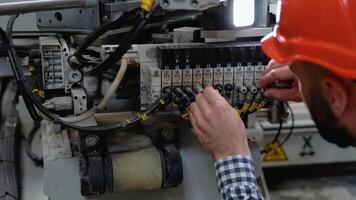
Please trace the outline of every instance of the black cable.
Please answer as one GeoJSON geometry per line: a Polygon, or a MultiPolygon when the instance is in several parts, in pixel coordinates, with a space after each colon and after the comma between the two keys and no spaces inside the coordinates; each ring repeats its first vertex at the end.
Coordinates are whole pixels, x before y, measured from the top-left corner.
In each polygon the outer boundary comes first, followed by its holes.
{"type": "Polygon", "coordinates": [[[279,138],[281,134],[283,127],[283,122],[284,120],[282,116],[284,113],[282,112],[285,112],[284,106],[284,102],[279,102],[277,105],[278,113],[280,120],[279,118],[280,122],[279,120],[279,125],[277,133],[274,138],[270,143],[272,144],[278,141],[279,138]]]}
{"type": "Polygon", "coordinates": [[[158,6],[156,5],[151,12],[141,11],[139,19],[131,29],[125,36],[120,44],[110,56],[102,62],[92,68],[89,69],[84,72],[91,75],[97,74],[101,74],[109,68],[115,66],[117,62],[118,62],[131,46],[132,44],[137,38],[140,32],[143,30],[152,14],[154,13],[158,6]]]}
{"type": "Polygon", "coordinates": [[[100,37],[105,33],[110,30],[115,28],[119,25],[123,24],[126,21],[128,21],[127,18],[134,14],[135,14],[141,9],[138,7],[126,13],[124,13],[116,20],[112,22],[109,22],[101,26],[100,28],[88,35],[78,47],[72,57],[68,58],[71,59],[75,57],[80,62],[86,61],[84,60],[83,55],[90,45],[91,45],[100,37]]]}
{"type": "MultiPolygon", "coordinates": [[[[6,32],[6,37],[5,38],[5,34],[2,30],[0,34],[4,37],[2,37],[6,42],[8,46],[8,49],[9,61],[12,66],[20,66],[19,61],[14,45],[12,37],[12,33],[14,24],[19,15],[12,15],[9,20],[7,25],[6,32]]],[[[23,96],[26,107],[31,117],[34,121],[41,121],[42,119],[37,112],[33,105],[32,105],[30,100],[27,95],[23,96]]],[[[16,69],[13,69],[13,71],[17,80],[25,80],[23,69],[20,67],[16,67],[16,69]]],[[[19,91],[23,88],[18,88],[19,91]]]]}
{"type": "MultiPolygon", "coordinates": [[[[285,102],[290,113],[292,122],[289,133],[288,134],[285,138],[280,144],[279,142],[279,147],[282,147],[290,138],[293,133],[295,125],[295,118],[293,110],[288,102],[285,102]]],[[[274,139],[268,144],[272,144],[276,142],[277,142],[281,134],[281,130],[283,129],[283,120],[281,120],[280,123],[277,134],[276,135],[274,139]]],[[[261,154],[268,153],[268,152],[273,149],[265,149],[261,151],[261,154]]]]}
{"type": "MultiPolygon", "coordinates": [[[[284,120],[281,115],[282,110],[281,112],[283,105],[284,107],[284,102],[279,102],[277,106],[280,117],[279,126],[277,132],[277,133],[272,141],[267,144],[273,144],[277,142],[278,142],[278,140],[282,132],[283,126],[283,120],[284,120]]],[[[263,154],[268,152],[272,149],[263,149],[261,152],[261,154],[263,154]]]]}
{"type": "Polygon", "coordinates": [[[295,124],[295,118],[294,113],[291,107],[287,101],[286,104],[291,115],[292,124],[291,125],[290,131],[286,137],[280,144],[280,146],[283,146],[289,139],[293,133],[295,124]]]}
{"type": "Polygon", "coordinates": [[[34,162],[36,166],[43,166],[43,158],[41,158],[32,152],[32,142],[41,125],[40,123],[35,123],[33,127],[29,133],[27,138],[26,141],[26,149],[25,147],[26,152],[30,159],[34,162]]]}
{"type": "Polygon", "coordinates": [[[280,119],[279,124],[278,130],[277,133],[274,138],[270,143],[272,143],[272,144],[278,141],[279,138],[281,134],[283,127],[283,119],[280,119]]]}
{"type": "MultiPolygon", "coordinates": [[[[59,124],[66,128],[68,128],[78,130],[84,132],[100,132],[104,133],[109,132],[120,129],[125,128],[134,124],[142,120],[141,115],[139,114],[134,118],[124,123],[112,125],[103,126],[99,127],[83,127],[68,123],[59,119],[59,117],[58,117],[47,110],[41,103],[34,94],[30,91],[28,87],[24,86],[22,80],[17,83],[22,86],[25,90],[26,94],[28,94],[30,97],[34,105],[42,114],[46,116],[47,119],[55,124],[59,124]]],[[[153,113],[154,111],[164,105],[159,100],[150,110],[146,111],[143,115],[149,115],[153,113]]]]}
{"type": "MultiPolygon", "coordinates": [[[[20,91],[23,95],[29,98],[31,102],[47,119],[55,124],[59,124],[66,128],[73,129],[84,132],[98,132],[107,133],[116,130],[128,127],[140,121],[145,119],[148,115],[152,114],[155,110],[160,108],[165,105],[163,98],[155,103],[152,108],[145,112],[143,115],[139,114],[134,118],[123,123],[113,125],[109,125],[100,127],[83,127],[68,123],[62,120],[57,116],[53,114],[44,107],[41,102],[35,94],[29,89],[25,83],[24,75],[17,62],[10,62],[12,68],[14,72],[17,82],[18,87],[22,89],[20,91]]],[[[10,60],[16,55],[13,51],[10,51],[11,47],[11,40],[4,32],[0,26],[0,33],[4,40],[9,46],[9,52],[8,52],[10,60]]],[[[147,17],[151,15],[146,15],[147,17]]]]}

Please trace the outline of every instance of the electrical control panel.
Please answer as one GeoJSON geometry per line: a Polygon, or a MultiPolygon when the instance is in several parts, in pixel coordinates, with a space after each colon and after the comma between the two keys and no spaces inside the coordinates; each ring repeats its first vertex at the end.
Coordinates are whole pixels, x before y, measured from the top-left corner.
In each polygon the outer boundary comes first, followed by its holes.
{"type": "Polygon", "coordinates": [[[42,78],[44,90],[51,90],[64,89],[66,93],[70,93],[70,90],[73,84],[81,82],[82,77],[81,71],[71,68],[67,61],[69,56],[69,48],[66,42],[63,38],[51,37],[40,37],[40,46],[42,69],[42,78]]]}
{"type": "MultiPolygon", "coordinates": [[[[165,88],[169,88],[167,91],[180,97],[186,93],[188,97],[191,91],[196,91],[196,87],[204,88],[208,86],[212,86],[219,91],[221,95],[225,97],[228,102],[235,107],[242,109],[245,102],[250,102],[261,101],[262,97],[262,92],[256,87],[269,60],[263,53],[258,43],[225,43],[223,44],[188,44],[144,45],[138,46],[138,51],[141,68],[141,109],[145,110],[149,108],[162,97],[165,88]]],[[[179,103],[173,101],[165,110],[175,112],[177,107],[179,107],[179,103]]]]}

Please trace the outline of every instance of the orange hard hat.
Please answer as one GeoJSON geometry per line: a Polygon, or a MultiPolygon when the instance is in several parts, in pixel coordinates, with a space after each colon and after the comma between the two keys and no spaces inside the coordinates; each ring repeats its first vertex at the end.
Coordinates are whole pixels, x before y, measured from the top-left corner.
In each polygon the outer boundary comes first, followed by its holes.
{"type": "Polygon", "coordinates": [[[279,23],[277,18],[277,24],[274,31],[262,39],[262,49],[269,57],[280,63],[289,63],[295,61],[306,61],[320,65],[340,76],[350,79],[356,80],[356,0],[282,0],[280,6],[280,18],[279,23]]]}

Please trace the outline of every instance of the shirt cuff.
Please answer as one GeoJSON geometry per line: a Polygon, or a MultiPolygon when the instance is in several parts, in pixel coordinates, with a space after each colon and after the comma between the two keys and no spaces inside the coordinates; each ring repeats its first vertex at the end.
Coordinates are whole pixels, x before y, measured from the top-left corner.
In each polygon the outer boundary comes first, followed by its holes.
{"type": "Polygon", "coordinates": [[[223,189],[228,186],[237,184],[241,186],[253,186],[257,187],[254,165],[253,167],[253,161],[250,156],[240,155],[234,155],[230,156],[217,160],[215,163],[216,175],[218,183],[219,191],[223,189]]]}

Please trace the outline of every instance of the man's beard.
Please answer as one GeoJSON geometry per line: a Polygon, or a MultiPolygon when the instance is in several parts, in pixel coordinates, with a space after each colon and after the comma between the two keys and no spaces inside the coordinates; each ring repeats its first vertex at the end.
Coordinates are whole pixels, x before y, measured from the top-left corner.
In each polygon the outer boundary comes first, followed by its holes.
{"type": "Polygon", "coordinates": [[[344,127],[339,124],[337,119],[334,114],[331,110],[328,103],[320,92],[315,90],[312,90],[309,95],[309,98],[306,99],[306,102],[309,109],[312,117],[319,131],[321,136],[326,140],[339,146],[345,148],[351,146],[356,146],[355,138],[353,138],[351,133],[344,127]]]}

